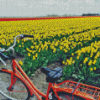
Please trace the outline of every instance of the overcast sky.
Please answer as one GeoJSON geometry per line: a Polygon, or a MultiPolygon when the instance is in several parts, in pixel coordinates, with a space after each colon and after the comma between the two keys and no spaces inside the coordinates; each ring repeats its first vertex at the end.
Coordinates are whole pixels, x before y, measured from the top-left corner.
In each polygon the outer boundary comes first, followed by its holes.
{"type": "Polygon", "coordinates": [[[100,0],[0,0],[0,17],[4,16],[11,17],[24,16],[25,17],[40,16],[44,16],[50,14],[55,14],[62,15],[67,14],[76,15],[80,15],[84,13],[100,13],[100,0]]]}

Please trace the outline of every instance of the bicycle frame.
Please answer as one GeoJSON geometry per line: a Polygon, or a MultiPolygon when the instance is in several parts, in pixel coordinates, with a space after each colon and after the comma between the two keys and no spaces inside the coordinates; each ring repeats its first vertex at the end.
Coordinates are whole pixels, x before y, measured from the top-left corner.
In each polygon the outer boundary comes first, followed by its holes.
{"type": "MultiPolygon", "coordinates": [[[[49,83],[48,85],[47,94],[45,94],[38,90],[32,82],[28,77],[26,74],[17,62],[16,60],[12,60],[12,64],[13,68],[12,66],[13,70],[6,69],[2,68],[1,70],[4,72],[10,73],[11,75],[11,84],[8,89],[10,92],[12,87],[15,83],[16,82],[16,78],[14,76],[18,77],[23,83],[25,83],[29,90],[30,94],[30,96],[33,96],[34,93],[36,97],[40,100],[42,100],[40,96],[38,95],[40,95],[45,98],[47,99],[45,100],[48,100],[49,94],[50,89],[53,88],[51,89],[55,90],[56,86],[57,85],[53,86],[55,84],[49,83]]],[[[15,92],[19,92],[17,91],[12,91],[15,92]]],[[[59,98],[58,100],[60,100],[59,98]]]]}
{"type": "MultiPolygon", "coordinates": [[[[30,93],[30,97],[31,96],[35,95],[38,99],[38,100],[42,100],[43,99],[39,96],[41,96],[45,98],[45,100],[48,100],[49,96],[49,91],[52,89],[54,93],[58,99],[59,100],[61,100],[57,94],[57,92],[64,92],[72,94],[72,99],[74,100],[74,95],[82,97],[87,100],[94,100],[93,97],[90,96],[85,93],[83,93],[77,89],[84,88],[80,86],[82,86],[86,87],[86,86],[90,88],[95,88],[96,91],[97,89],[100,93],[100,88],[95,87],[91,86],[76,82],[68,80],[58,84],[54,83],[50,83],[50,81],[48,85],[47,93],[45,94],[38,90],[26,74],[17,62],[17,61],[13,59],[12,62],[12,66],[13,70],[6,69],[2,68],[1,70],[4,72],[10,73],[11,75],[11,83],[8,89],[10,91],[12,91],[12,90],[11,89],[14,84],[15,86],[16,78],[17,76],[28,88],[30,93]],[[66,87],[66,86],[62,88],[59,86],[63,84],[65,83],[65,85],[69,84],[70,88],[66,87]],[[74,86],[74,89],[71,88],[71,86],[74,86]]],[[[19,91],[14,91],[12,92],[17,92],[19,91]]],[[[100,96],[99,99],[97,100],[100,100],[100,96]]],[[[96,92],[95,90],[94,92],[96,92]]]]}

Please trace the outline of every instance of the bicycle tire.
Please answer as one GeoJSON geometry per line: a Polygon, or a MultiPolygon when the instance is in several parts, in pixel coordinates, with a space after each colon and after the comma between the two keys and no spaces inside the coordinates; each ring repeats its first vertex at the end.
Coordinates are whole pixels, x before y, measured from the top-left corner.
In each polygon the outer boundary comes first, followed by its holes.
{"type": "MultiPolygon", "coordinates": [[[[57,95],[63,100],[72,100],[72,94],[71,94],[64,92],[58,92],[57,95]]],[[[75,95],[73,100],[84,100],[86,99],[76,96],[75,95]]],[[[58,100],[56,96],[53,94],[52,97],[53,95],[52,100],[58,100]]]]}
{"type": "MultiPolygon", "coordinates": [[[[22,100],[29,100],[30,96],[29,90],[25,84],[17,77],[16,76],[17,80],[15,84],[22,85],[20,86],[13,85],[13,91],[16,89],[16,90],[21,91],[25,91],[23,92],[15,92],[9,91],[8,88],[10,86],[11,80],[11,74],[0,70],[0,90],[4,92],[2,93],[4,93],[9,96],[15,99],[22,100]],[[22,88],[22,86],[23,86],[23,87],[22,88]]],[[[7,98],[7,100],[8,100],[8,99],[7,98]]]]}

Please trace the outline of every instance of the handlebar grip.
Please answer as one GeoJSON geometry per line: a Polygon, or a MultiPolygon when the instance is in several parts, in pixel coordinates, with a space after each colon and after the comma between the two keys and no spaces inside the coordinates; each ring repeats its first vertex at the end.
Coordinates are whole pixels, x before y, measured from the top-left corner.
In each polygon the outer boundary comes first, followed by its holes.
{"type": "Polygon", "coordinates": [[[25,35],[24,33],[23,37],[28,37],[33,38],[35,36],[31,35],[25,35]]]}
{"type": "Polygon", "coordinates": [[[0,56],[6,60],[10,58],[9,57],[0,52],[0,56]]]}

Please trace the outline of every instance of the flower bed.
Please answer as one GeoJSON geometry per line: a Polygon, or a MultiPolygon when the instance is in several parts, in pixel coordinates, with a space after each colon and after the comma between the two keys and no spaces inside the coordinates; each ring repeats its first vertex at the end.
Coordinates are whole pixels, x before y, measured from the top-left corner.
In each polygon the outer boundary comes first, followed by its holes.
{"type": "MultiPolygon", "coordinates": [[[[7,21],[1,22],[0,27],[0,47],[7,48],[13,43],[13,39],[16,35],[23,34],[27,34],[34,35],[34,39],[30,39],[30,38],[27,39],[17,40],[17,44],[15,48],[16,53],[19,52],[25,57],[23,62],[20,61],[19,63],[28,75],[32,75],[36,69],[42,66],[46,66],[51,63],[58,62],[60,62],[60,64],[65,65],[62,79],[63,80],[67,79],[72,78],[76,79],[81,82],[91,84],[93,83],[99,85],[100,81],[100,76],[99,72],[100,66],[99,68],[100,56],[100,40],[99,42],[100,36],[100,18],[98,17],[89,17],[84,18],[80,18],[62,19],[57,19],[37,20],[17,21],[7,21]]],[[[11,54],[11,52],[8,53],[11,54]]]]}

